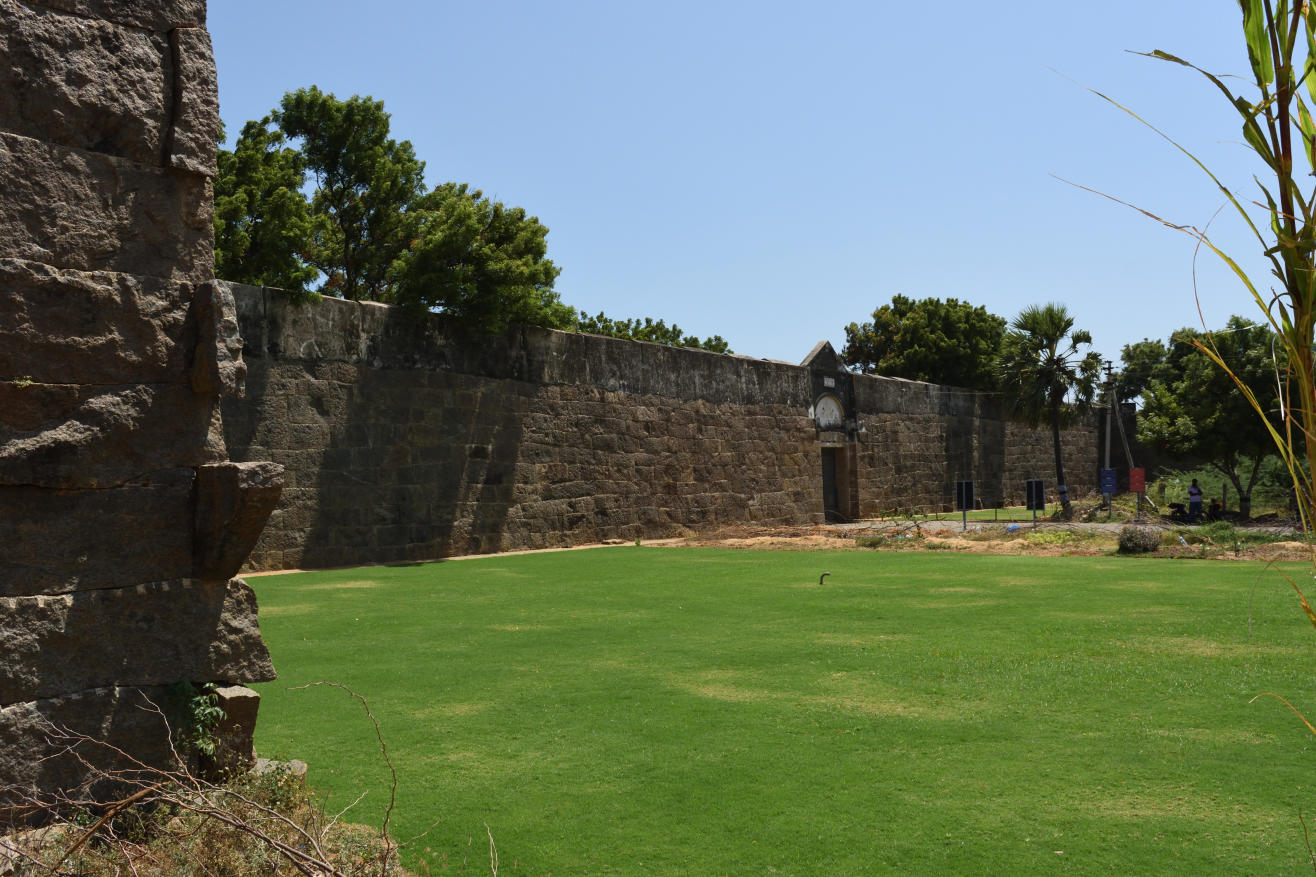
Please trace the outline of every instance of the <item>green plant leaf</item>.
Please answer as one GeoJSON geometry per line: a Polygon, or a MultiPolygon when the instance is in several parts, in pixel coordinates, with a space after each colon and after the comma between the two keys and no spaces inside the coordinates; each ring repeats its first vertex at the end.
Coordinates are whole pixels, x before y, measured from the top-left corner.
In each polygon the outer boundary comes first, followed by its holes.
{"type": "Polygon", "coordinates": [[[1257,84],[1263,87],[1273,82],[1274,70],[1268,33],[1266,14],[1263,0],[1240,0],[1249,58],[1257,84]]]}
{"type": "Polygon", "coordinates": [[[1246,142],[1272,170],[1277,170],[1275,158],[1265,134],[1256,121],[1256,108],[1243,98],[1239,97],[1234,102],[1236,107],[1244,117],[1243,134],[1246,142]]]}
{"type": "Polygon", "coordinates": [[[1156,50],[1150,53],[1134,53],[1187,67],[1199,73],[1210,81],[1220,90],[1239,113],[1244,122],[1244,137],[1248,143],[1273,170],[1276,166],[1275,159],[1268,139],[1257,121],[1257,117],[1262,114],[1268,103],[1254,104],[1242,97],[1234,94],[1219,77],[1179,57],[1161,50],[1156,50]]]}
{"type": "MultiPolygon", "coordinates": [[[[1316,123],[1313,119],[1304,101],[1300,97],[1296,100],[1298,108],[1298,126],[1301,131],[1308,160],[1312,166],[1316,168],[1316,123]]],[[[1312,77],[1308,76],[1309,88],[1312,77]]]]}
{"type": "Polygon", "coordinates": [[[1304,74],[1303,78],[1309,94],[1314,102],[1316,100],[1316,74],[1313,70],[1314,64],[1313,60],[1316,56],[1316,23],[1304,8],[1303,15],[1307,40],[1307,56],[1304,65],[1304,74]]]}

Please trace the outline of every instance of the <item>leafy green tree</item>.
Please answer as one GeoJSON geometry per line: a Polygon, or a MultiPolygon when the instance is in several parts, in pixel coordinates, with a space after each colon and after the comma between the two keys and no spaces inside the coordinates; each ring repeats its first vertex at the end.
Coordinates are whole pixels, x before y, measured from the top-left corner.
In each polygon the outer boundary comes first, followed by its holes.
{"type": "Polygon", "coordinates": [[[883,305],[873,312],[871,322],[851,323],[845,328],[846,340],[841,356],[847,363],[863,372],[984,390],[996,389],[996,366],[1007,321],[981,308],[953,298],[945,300],[928,298],[916,301],[902,295],[895,295],[889,305],[883,305]]]}
{"type": "Polygon", "coordinates": [[[1061,429],[1069,418],[1090,410],[1100,377],[1101,357],[1095,352],[1080,353],[1080,346],[1091,346],[1090,332],[1073,328],[1074,320],[1063,304],[1050,303],[1026,307],[1011,322],[1003,344],[999,367],[1001,389],[1010,411],[1035,427],[1047,420],[1052,430],[1058,494],[1064,518],[1072,517],[1072,506],[1068,493],[1062,453],[1061,429]]]}
{"type": "Polygon", "coordinates": [[[696,348],[718,353],[731,353],[728,342],[719,335],[714,335],[704,339],[686,334],[675,324],[669,326],[661,319],[655,321],[651,318],[615,320],[601,312],[595,316],[582,316],[577,319],[576,328],[579,332],[631,340],[638,340],[673,346],[696,348]]]}
{"type": "Polygon", "coordinates": [[[232,151],[218,150],[218,173],[215,183],[214,208],[216,276],[238,282],[281,288],[293,293],[303,293],[316,278],[317,271],[300,258],[310,241],[312,222],[309,206],[301,188],[304,182],[305,164],[301,153],[289,147],[282,132],[271,128],[270,118],[246,123],[232,151]]]}
{"type": "Polygon", "coordinates": [[[1282,350],[1270,328],[1234,315],[1222,330],[1206,333],[1186,328],[1173,334],[1163,365],[1148,382],[1138,423],[1138,439],[1179,456],[1201,459],[1227,477],[1243,499],[1251,496],[1266,456],[1276,450],[1271,435],[1248,398],[1236,388],[1239,381],[1265,409],[1272,428],[1281,429],[1278,376],[1285,367],[1282,350]],[[1206,350],[1209,346],[1229,370],[1223,370],[1206,350]]]}
{"type": "Polygon", "coordinates": [[[463,184],[445,183],[414,202],[412,212],[417,226],[414,239],[395,264],[395,301],[448,314],[470,327],[482,331],[498,331],[513,322],[563,329],[574,326],[576,312],[562,303],[552,287],[560,271],[547,256],[547,228],[520,207],[508,208],[463,184]]]}
{"type": "Polygon", "coordinates": [[[496,332],[513,323],[590,331],[726,352],[726,342],[717,335],[702,340],[653,320],[614,322],[599,314],[590,330],[552,287],[561,270],[547,257],[547,228],[522,208],[506,206],[463,184],[445,183],[427,192],[423,177],[424,165],[409,142],[390,137],[390,118],[382,102],[356,96],[344,101],[313,86],[285,94],[279,107],[263,120],[248,122],[232,154],[220,149],[216,197],[216,275],[221,278],[300,291],[319,280],[319,291],[346,299],[383,301],[448,315],[455,325],[479,332],[496,332]],[[303,193],[309,174],[312,192],[309,202],[303,193]]]}
{"type": "MultiPolygon", "coordinates": [[[[1272,440],[1293,481],[1304,526],[1309,533],[1316,521],[1316,442],[1305,439],[1316,434],[1316,183],[1316,131],[1311,102],[1316,100],[1316,16],[1310,3],[1293,0],[1239,0],[1241,30],[1252,77],[1221,77],[1166,51],[1153,51],[1149,56],[1195,70],[1220,92],[1241,124],[1242,139],[1259,163],[1251,179],[1260,191],[1254,198],[1237,193],[1188,148],[1171,139],[1171,143],[1206,174],[1214,192],[1221,194],[1252,234],[1275,279],[1269,283],[1249,275],[1241,259],[1222,250],[1203,229],[1138,208],[1144,214],[1195,239],[1206,250],[1215,254],[1241,283],[1275,337],[1276,359],[1285,364],[1280,387],[1282,428],[1276,429],[1268,397],[1256,398],[1241,375],[1233,385],[1247,399],[1272,440]],[[1255,207],[1265,211],[1258,220],[1255,207]]],[[[1108,96],[1093,92],[1165,137],[1160,130],[1108,96]]],[[[1228,371],[1230,367],[1207,339],[1202,352],[1228,371]]],[[[1316,626],[1316,613],[1304,598],[1301,605],[1310,621],[1316,626]]]]}
{"type": "Polygon", "coordinates": [[[287,138],[298,141],[305,166],[314,179],[315,189],[311,203],[315,225],[303,258],[325,277],[324,290],[351,300],[387,300],[390,296],[394,262],[407,249],[418,227],[412,208],[424,191],[423,163],[416,158],[411,142],[391,139],[389,117],[380,101],[355,96],[343,102],[313,86],[286,94],[271,118],[287,138]]]}
{"type": "Polygon", "coordinates": [[[1121,354],[1122,368],[1115,378],[1118,399],[1122,402],[1130,402],[1143,395],[1154,378],[1163,377],[1167,366],[1167,350],[1165,344],[1159,340],[1144,339],[1143,341],[1123,346],[1121,354]]]}

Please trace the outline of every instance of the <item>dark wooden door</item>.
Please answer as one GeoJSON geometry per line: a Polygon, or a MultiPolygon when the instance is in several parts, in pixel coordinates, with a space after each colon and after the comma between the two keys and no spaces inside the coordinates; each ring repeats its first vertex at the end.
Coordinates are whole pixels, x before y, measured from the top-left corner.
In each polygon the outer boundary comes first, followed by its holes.
{"type": "Polygon", "coordinates": [[[826,520],[835,520],[840,516],[836,474],[836,448],[822,448],[823,489],[823,501],[826,520]]]}

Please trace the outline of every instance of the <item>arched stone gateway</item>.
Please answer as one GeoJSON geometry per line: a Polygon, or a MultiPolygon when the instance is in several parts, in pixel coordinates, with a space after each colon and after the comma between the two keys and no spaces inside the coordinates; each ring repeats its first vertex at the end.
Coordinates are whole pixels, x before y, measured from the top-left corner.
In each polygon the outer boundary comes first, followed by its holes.
{"type": "Polygon", "coordinates": [[[857,481],[857,446],[860,429],[854,403],[853,377],[828,341],[817,344],[801,365],[810,370],[812,388],[816,395],[811,414],[817,430],[821,470],[823,513],[827,522],[843,522],[859,517],[857,481]]]}

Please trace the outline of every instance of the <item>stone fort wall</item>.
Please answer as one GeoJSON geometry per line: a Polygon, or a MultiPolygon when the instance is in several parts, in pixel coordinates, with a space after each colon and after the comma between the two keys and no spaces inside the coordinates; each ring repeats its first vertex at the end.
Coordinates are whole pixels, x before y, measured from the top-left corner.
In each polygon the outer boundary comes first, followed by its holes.
{"type": "MultiPolygon", "coordinates": [[[[246,398],[223,400],[224,437],[233,460],[267,459],[284,465],[287,485],[248,562],[251,569],[307,568],[677,535],[743,522],[805,524],[824,521],[824,457],[830,453],[844,515],[870,516],[894,509],[941,510],[953,503],[955,480],[974,478],[982,502],[1021,501],[1027,477],[1055,481],[1050,434],[1009,422],[991,395],[904,380],[847,374],[826,344],[802,365],[545,330],[519,328],[497,338],[473,341],[445,332],[442,320],[418,321],[386,305],[331,300],[295,306],[279,291],[233,285],[248,372],[246,398]],[[833,395],[844,409],[845,421],[820,430],[813,409],[822,395],[833,395]]],[[[1066,434],[1067,469],[1075,495],[1095,488],[1098,438],[1094,420],[1066,434]]]]}

